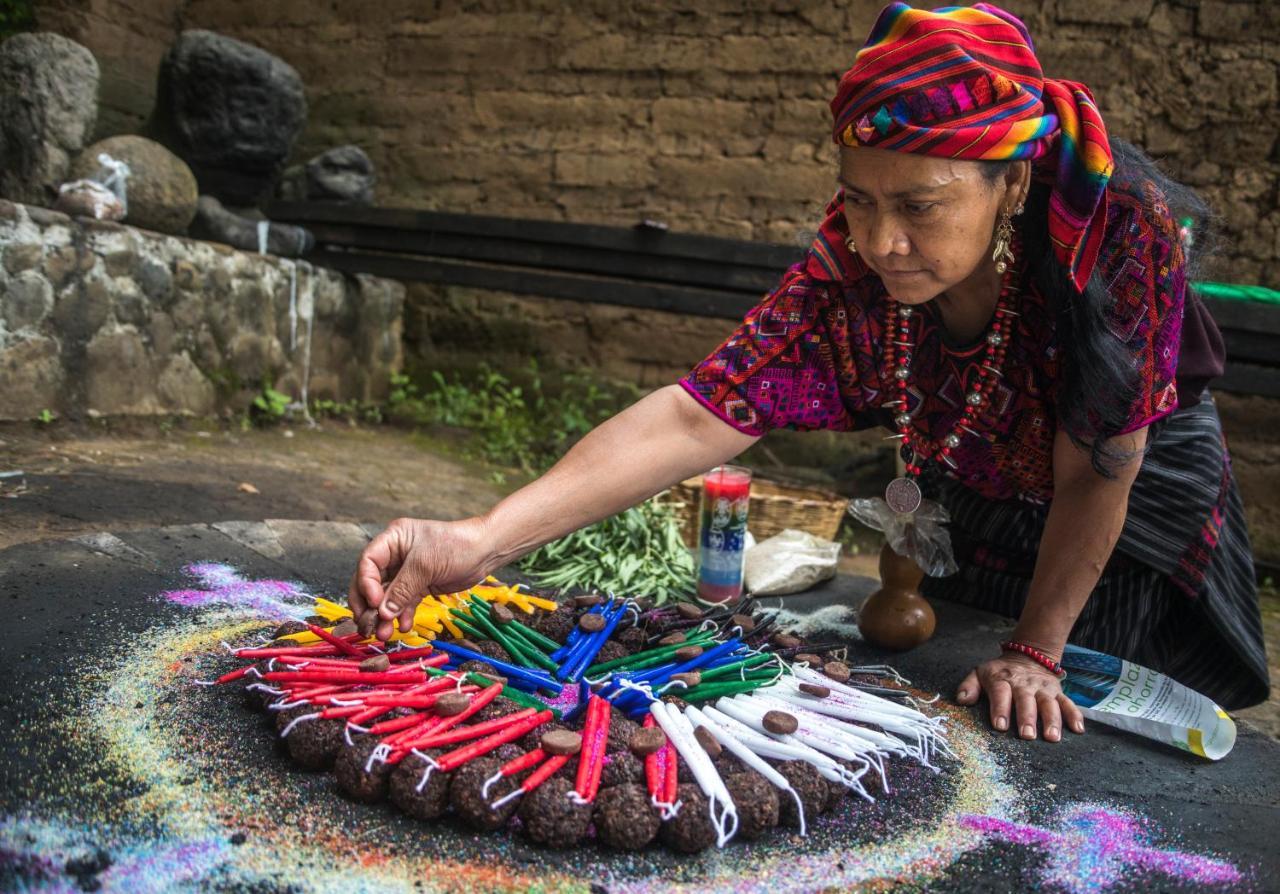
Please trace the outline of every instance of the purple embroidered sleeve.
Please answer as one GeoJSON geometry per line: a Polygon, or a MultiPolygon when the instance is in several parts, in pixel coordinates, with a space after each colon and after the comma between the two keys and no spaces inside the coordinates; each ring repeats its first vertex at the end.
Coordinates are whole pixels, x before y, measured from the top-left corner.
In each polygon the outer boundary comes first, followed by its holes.
{"type": "Polygon", "coordinates": [[[828,285],[814,281],[799,264],[788,271],[778,288],[747,314],[742,325],[710,355],[681,380],[681,385],[705,406],[739,431],[758,436],[775,428],[851,430],[855,425],[850,410],[837,379],[828,327],[830,319],[845,319],[844,313],[833,314],[828,285]]]}

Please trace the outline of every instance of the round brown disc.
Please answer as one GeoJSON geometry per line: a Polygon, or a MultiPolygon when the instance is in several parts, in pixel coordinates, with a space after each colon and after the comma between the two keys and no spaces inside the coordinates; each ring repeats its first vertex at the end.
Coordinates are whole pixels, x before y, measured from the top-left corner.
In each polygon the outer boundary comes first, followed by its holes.
{"type": "Polygon", "coordinates": [[[658,644],[662,646],[675,645],[685,642],[686,638],[683,632],[677,631],[666,635],[659,640],[658,644]]]}
{"type": "Polygon", "coordinates": [[[682,662],[689,661],[698,657],[703,654],[703,648],[699,645],[689,645],[676,650],[674,656],[678,661],[682,662]]]}
{"type": "Polygon", "coordinates": [[[448,692],[440,695],[434,703],[435,713],[440,716],[454,716],[465,710],[470,705],[471,699],[469,694],[454,692],[448,692]]]}
{"type": "Polygon", "coordinates": [[[383,672],[388,670],[391,666],[391,662],[388,656],[384,654],[382,655],[375,655],[360,662],[359,669],[363,672],[383,672]]]}
{"type": "Polygon", "coordinates": [[[703,609],[692,603],[682,602],[677,604],[676,610],[679,615],[686,619],[695,620],[703,617],[704,613],[703,609]]]}
{"type": "Polygon", "coordinates": [[[339,637],[345,637],[358,632],[357,624],[352,618],[347,618],[335,626],[331,631],[332,635],[339,637]]]}
{"type": "Polygon", "coordinates": [[[831,691],[828,687],[813,683],[803,682],[798,685],[799,690],[807,694],[820,698],[826,698],[830,696],[831,691]]]}
{"type": "Polygon", "coordinates": [[[496,604],[491,607],[491,614],[493,622],[499,625],[503,625],[508,624],[515,620],[515,616],[511,609],[505,605],[501,604],[496,604]]]}
{"type": "Polygon", "coordinates": [[[735,614],[731,616],[731,624],[740,628],[743,633],[748,633],[755,628],[755,621],[751,616],[743,614],[735,614]]]}
{"type": "Polygon", "coordinates": [[[701,746],[713,759],[719,756],[723,750],[723,746],[705,726],[697,726],[694,731],[694,735],[701,746]]]}
{"type": "Polygon", "coordinates": [[[775,646],[780,649],[792,649],[797,648],[802,644],[800,639],[794,635],[783,633],[779,633],[772,636],[772,641],[775,646]]]}
{"type": "Polygon", "coordinates": [[[606,625],[606,620],[602,614],[595,613],[583,614],[579,619],[578,625],[584,632],[593,633],[602,630],[606,625]]]}
{"type": "Polygon", "coordinates": [[[823,667],[823,672],[831,679],[839,683],[846,683],[850,678],[851,674],[847,665],[842,662],[836,661],[829,661],[823,667]]]}
{"type": "Polygon", "coordinates": [[[820,668],[824,663],[819,655],[811,653],[800,653],[795,655],[793,660],[797,662],[802,662],[807,664],[813,668],[820,668]]]}
{"type": "Polygon", "coordinates": [[[574,597],[573,602],[576,607],[583,608],[590,608],[605,602],[604,597],[597,595],[583,595],[574,597]]]}
{"type": "Polygon", "coordinates": [[[628,742],[628,747],[635,756],[643,758],[662,749],[666,742],[666,737],[662,730],[656,727],[642,728],[632,735],[628,742]]]}
{"type": "Polygon", "coordinates": [[[770,710],[763,715],[762,724],[767,731],[777,734],[792,734],[798,729],[798,719],[789,713],[775,710],[770,710]]]}
{"type": "Polygon", "coordinates": [[[555,756],[576,754],[581,750],[582,742],[582,736],[578,733],[571,730],[563,729],[550,731],[542,735],[540,742],[541,747],[547,754],[555,756]]]}
{"type": "Polygon", "coordinates": [[[357,630],[361,635],[366,637],[370,636],[375,632],[379,619],[379,612],[375,609],[368,609],[361,614],[357,622],[357,630]]]}
{"type": "Polygon", "coordinates": [[[687,688],[695,687],[701,683],[701,675],[699,671],[695,670],[691,671],[673,674],[670,679],[674,682],[683,682],[687,688]]]}
{"type": "Polygon", "coordinates": [[[508,682],[506,677],[494,674],[481,672],[476,674],[477,676],[490,681],[490,686],[494,683],[498,683],[505,686],[508,682]]]}
{"type": "Polygon", "coordinates": [[[467,649],[473,652],[479,652],[479,648],[475,642],[465,638],[461,638],[454,640],[454,644],[461,648],[467,649]]]}

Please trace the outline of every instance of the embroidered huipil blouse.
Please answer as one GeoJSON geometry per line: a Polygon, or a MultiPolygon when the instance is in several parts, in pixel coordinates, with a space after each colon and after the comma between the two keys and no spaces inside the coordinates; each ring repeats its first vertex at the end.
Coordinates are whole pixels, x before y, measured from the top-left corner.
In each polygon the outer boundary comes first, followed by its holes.
{"type": "MultiPolygon", "coordinates": [[[[896,391],[892,368],[885,363],[883,351],[890,300],[882,281],[844,247],[845,229],[837,198],[807,258],[786,271],[778,288],[747,314],[741,326],[681,381],[684,389],[737,430],[757,436],[775,428],[845,431],[892,424],[896,391]]],[[[1114,300],[1106,319],[1112,335],[1127,345],[1139,374],[1140,393],[1131,406],[1125,431],[1137,430],[1175,411],[1178,403],[1176,376],[1185,290],[1185,266],[1177,226],[1153,183],[1112,184],[1104,240],[1097,268],[1114,300]]],[[[1063,355],[1054,310],[1018,267],[1020,286],[1011,306],[1017,313],[1000,378],[969,433],[964,433],[944,472],[987,499],[1045,503],[1053,497],[1052,447],[1060,422],[1055,407],[1063,355]]],[[[908,397],[912,425],[936,443],[954,428],[983,358],[985,341],[959,348],[949,345],[932,302],[912,316],[914,348],[908,397]]]]}

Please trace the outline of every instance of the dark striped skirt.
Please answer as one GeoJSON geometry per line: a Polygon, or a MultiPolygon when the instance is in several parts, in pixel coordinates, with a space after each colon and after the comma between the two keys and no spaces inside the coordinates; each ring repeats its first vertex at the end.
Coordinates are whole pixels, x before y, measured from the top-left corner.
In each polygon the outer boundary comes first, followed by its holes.
{"type": "MultiPolygon", "coordinates": [[[[1152,426],[1147,453],[1131,492],[1125,526],[1111,559],[1070,634],[1072,643],[1128,659],[1166,674],[1228,708],[1242,708],[1267,699],[1269,682],[1250,544],[1243,511],[1216,409],[1207,392],[1198,405],[1184,409],[1152,426]]],[[[939,476],[929,482],[951,515],[950,531],[960,571],[946,578],[926,578],[922,589],[927,597],[951,600],[1014,618],[1020,617],[1026,599],[1048,508],[1015,501],[988,501],[950,479],[939,476]]]]}

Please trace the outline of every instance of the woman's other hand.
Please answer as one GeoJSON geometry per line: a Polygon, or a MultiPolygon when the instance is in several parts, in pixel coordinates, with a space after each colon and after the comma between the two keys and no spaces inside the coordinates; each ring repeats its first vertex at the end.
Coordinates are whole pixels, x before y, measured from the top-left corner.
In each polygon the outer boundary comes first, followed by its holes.
{"type": "Polygon", "coordinates": [[[375,634],[381,641],[389,640],[398,618],[400,632],[408,632],[412,627],[416,607],[425,595],[457,592],[475,585],[489,573],[492,554],[487,545],[483,519],[477,518],[448,522],[402,518],[394,521],[370,541],[361,554],[349,590],[349,606],[357,618],[368,609],[377,609],[380,615],[375,634]]]}
{"type": "Polygon", "coordinates": [[[1011,709],[1016,716],[1016,730],[1022,739],[1037,739],[1037,720],[1047,742],[1060,741],[1063,722],[1075,733],[1084,733],[1083,715],[1078,706],[1063,693],[1057,676],[1030,658],[1014,653],[1008,653],[980,664],[967,675],[957,690],[956,701],[962,705],[973,705],[984,692],[989,702],[991,723],[998,730],[1009,730],[1012,722],[1011,709]]]}

